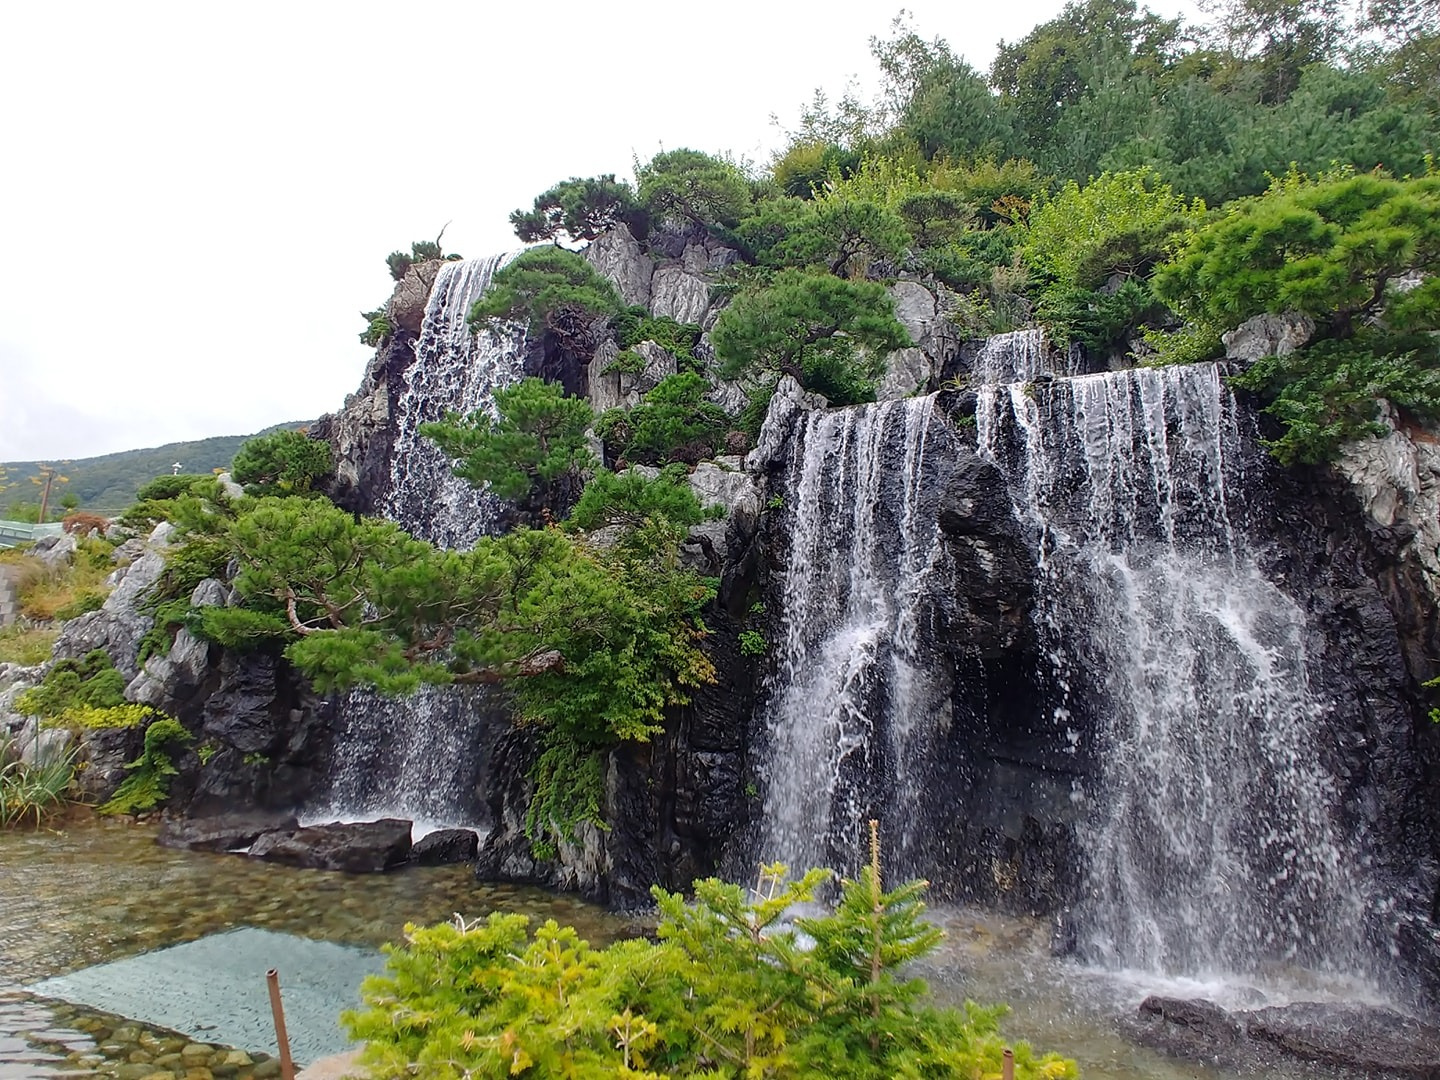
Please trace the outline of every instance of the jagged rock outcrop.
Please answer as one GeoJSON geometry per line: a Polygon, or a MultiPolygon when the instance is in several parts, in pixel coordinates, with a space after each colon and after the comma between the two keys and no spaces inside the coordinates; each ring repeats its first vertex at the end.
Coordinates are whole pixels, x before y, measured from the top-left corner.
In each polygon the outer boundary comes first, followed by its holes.
{"type": "Polygon", "coordinates": [[[1238,327],[1221,335],[1228,360],[1251,362],[1265,357],[1289,355],[1308,342],[1315,332],[1313,319],[1300,313],[1261,314],[1247,320],[1238,327]]]}
{"type": "Polygon", "coordinates": [[[144,597],[160,577],[165,567],[163,551],[170,544],[173,528],[167,523],[160,523],[139,547],[139,554],[130,564],[117,570],[107,581],[111,591],[100,609],[80,616],[64,623],[53,652],[54,659],[78,659],[97,649],[106,651],[115,667],[130,681],[138,674],[138,657],[141,640],[153,624],[153,618],[141,609],[144,597]]]}
{"type": "Polygon", "coordinates": [[[628,228],[621,226],[606,231],[586,248],[585,257],[598,272],[614,284],[624,303],[628,305],[648,306],[651,299],[651,286],[655,271],[655,263],[628,228]]]}
{"type": "Polygon", "coordinates": [[[347,397],[341,411],[320,417],[310,429],[311,436],[330,443],[334,465],[333,477],[326,482],[325,493],[340,506],[355,513],[375,514],[388,487],[396,432],[395,422],[396,409],[405,385],[405,373],[414,360],[415,331],[400,329],[384,341],[367,366],[360,387],[347,397]]]}

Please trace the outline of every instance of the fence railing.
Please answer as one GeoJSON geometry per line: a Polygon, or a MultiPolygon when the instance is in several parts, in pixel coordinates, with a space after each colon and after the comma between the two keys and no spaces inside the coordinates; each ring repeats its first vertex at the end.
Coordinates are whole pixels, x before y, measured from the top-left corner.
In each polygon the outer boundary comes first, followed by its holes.
{"type": "Polygon", "coordinates": [[[56,535],[63,531],[60,523],[49,523],[42,525],[12,521],[0,520],[0,548],[12,547],[18,544],[31,542],[42,537],[56,535]]]}

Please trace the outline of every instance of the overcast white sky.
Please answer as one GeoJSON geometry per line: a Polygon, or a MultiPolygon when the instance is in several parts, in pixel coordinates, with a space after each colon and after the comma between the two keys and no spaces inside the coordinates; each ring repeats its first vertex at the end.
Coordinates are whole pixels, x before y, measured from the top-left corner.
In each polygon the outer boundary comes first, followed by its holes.
{"type": "MultiPolygon", "coordinates": [[[[378,306],[391,291],[384,255],[447,227],[445,249],[471,256],[515,246],[506,215],[560,178],[609,172],[629,177],[633,157],[684,146],[765,160],[780,138],[769,116],[792,122],[817,85],[838,94],[850,79],[871,77],[867,38],[886,31],[900,3],[730,0],[723,2],[376,2],[7,2],[0,51],[0,95],[6,115],[0,161],[0,460],[71,458],[218,434],[239,434],[337,409],[358,384],[370,352],[358,343],[359,311],[378,306]]],[[[1061,9],[1063,0],[949,3],[907,0],[920,32],[944,37],[977,67],[987,68],[999,39],[1014,40],[1061,9]]],[[[1172,0],[1149,5],[1172,15],[1185,5],[1172,0]]]]}

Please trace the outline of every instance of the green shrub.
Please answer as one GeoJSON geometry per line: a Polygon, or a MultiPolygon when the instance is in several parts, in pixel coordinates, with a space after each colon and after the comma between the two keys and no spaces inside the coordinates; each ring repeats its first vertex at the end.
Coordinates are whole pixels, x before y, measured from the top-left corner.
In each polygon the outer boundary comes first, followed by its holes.
{"type": "Polygon", "coordinates": [[[135,814],[152,810],[167,798],[170,776],[179,775],[168,752],[169,747],[190,742],[194,738],[177,720],[158,714],[159,718],[152,721],[146,729],[142,756],[124,767],[131,772],[120,785],[110,800],[98,807],[96,812],[105,815],[135,814]]]}
{"type": "Polygon", "coordinates": [[[76,730],[126,729],[142,726],[158,713],[151,706],[131,703],[101,707],[81,703],[71,707],[49,721],[49,726],[69,728],[76,730]]]}
{"type": "Polygon", "coordinates": [[[361,317],[366,320],[367,328],[358,336],[361,343],[369,347],[377,347],[393,333],[393,327],[383,308],[374,311],[361,313],[361,317]]]}
{"type": "Polygon", "coordinates": [[[527,250],[496,273],[488,291],[475,302],[469,315],[470,324],[478,328],[509,322],[523,323],[532,336],[559,329],[565,315],[578,316],[581,321],[613,316],[621,313],[622,305],[613,285],[601,275],[580,255],[559,247],[549,246],[527,250]]]}
{"type": "Polygon", "coordinates": [[[454,462],[454,473],[477,486],[487,485],[501,498],[518,499],[535,489],[577,479],[596,465],[586,434],[595,417],[587,400],[566,395],[561,385],[536,378],[528,378],[495,392],[496,416],[483,409],[464,417],[452,414],[442,421],[420,425],[421,434],[437,443],[454,462]]]}
{"type": "Polygon", "coordinates": [[[187,474],[182,473],[163,475],[156,477],[142,486],[136,494],[136,502],[169,500],[195,493],[196,487],[213,485],[214,476],[210,474],[187,474]]]}
{"type": "Polygon", "coordinates": [[[301,430],[282,430],[248,440],[240,449],[233,460],[230,471],[235,482],[244,486],[247,494],[254,496],[303,494],[312,490],[315,484],[332,470],[333,464],[329,443],[310,438],[301,430]]]}
{"type": "Polygon", "coordinates": [[[698,370],[700,362],[695,353],[702,334],[701,326],[693,324],[682,324],[667,316],[653,317],[646,315],[643,308],[628,308],[613,319],[618,343],[622,349],[632,349],[643,341],[652,341],[673,355],[682,367],[690,366],[698,370]]]}
{"type": "Polygon", "coordinates": [[[122,673],[115,668],[107,652],[94,649],[80,660],[66,659],[55,662],[39,685],[28,689],[16,697],[13,707],[22,714],[50,718],[58,717],[76,707],[106,708],[123,704],[126,681],[122,673]]]}
{"type": "MultiPolygon", "coordinates": [[[[924,981],[899,977],[903,965],[934,950],[942,933],[923,920],[922,881],[882,892],[877,866],[866,867],[857,881],[845,881],[833,913],[785,922],[794,905],[810,902],[829,873],[813,869],[798,882],[784,881],[785,867],[766,867],[754,892],[712,879],[695,882],[693,905],[657,887],[652,891],[662,916],[655,941],[634,938],[595,950],[572,929],[547,921],[530,939],[525,915],[495,913],[481,921],[406,928],[406,945],[388,948],[387,971],[363,983],[364,1008],[341,1016],[352,1038],[366,1041],[363,1059],[375,1080],[528,1077],[613,1078],[747,1077],[800,1078],[980,1077],[999,1074],[1005,1044],[998,1030],[1003,1007],[940,1008],[926,1002],[924,981]],[[813,939],[814,948],[801,948],[801,932],[813,939]]],[[[1075,1063],[1014,1045],[1017,1078],[1075,1078],[1075,1063]]]]}
{"type": "Polygon", "coordinates": [[[606,412],[595,426],[595,431],[619,457],[634,463],[655,464],[678,460],[692,464],[713,456],[730,427],[730,419],[722,408],[704,399],[710,388],[705,379],[691,371],[667,377],[645,395],[642,402],[629,410],[613,409],[606,412]]]}
{"type": "Polygon", "coordinates": [[[1440,346],[1432,334],[1386,336],[1372,332],[1349,340],[1316,342],[1285,357],[1262,358],[1231,381],[1268,399],[1266,411],[1286,425],[1283,436],[1265,443],[1282,464],[1325,462],[1333,458],[1342,443],[1369,435],[1383,435],[1388,430],[1378,417],[1380,398],[1423,420],[1440,420],[1440,346]]]}
{"type": "Polygon", "coordinates": [[[740,654],[746,656],[757,656],[765,654],[768,649],[768,643],[761,632],[751,629],[740,631],[738,641],[740,654]]]}

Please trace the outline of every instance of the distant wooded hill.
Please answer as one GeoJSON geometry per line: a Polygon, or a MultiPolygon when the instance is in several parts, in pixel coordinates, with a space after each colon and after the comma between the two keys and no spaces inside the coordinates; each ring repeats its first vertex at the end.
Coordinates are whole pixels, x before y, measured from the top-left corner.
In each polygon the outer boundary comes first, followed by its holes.
{"type": "MultiPolygon", "coordinates": [[[[157,476],[171,473],[174,462],[179,462],[186,473],[205,473],[228,467],[239,447],[255,435],[235,435],[214,437],[73,460],[27,461],[3,462],[0,466],[12,486],[0,493],[0,509],[8,508],[12,502],[38,502],[38,488],[27,479],[37,475],[41,464],[55,465],[70,482],[54,487],[51,500],[57,505],[63,496],[72,494],[78,498],[82,508],[119,509],[132,504],[140,487],[157,476]]],[[[254,434],[266,434],[277,430],[304,428],[314,421],[296,421],[274,425],[254,434]]]]}

